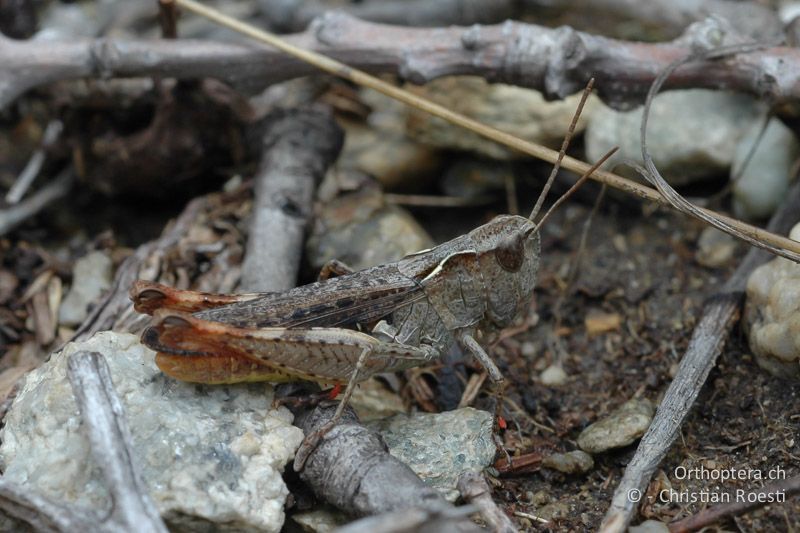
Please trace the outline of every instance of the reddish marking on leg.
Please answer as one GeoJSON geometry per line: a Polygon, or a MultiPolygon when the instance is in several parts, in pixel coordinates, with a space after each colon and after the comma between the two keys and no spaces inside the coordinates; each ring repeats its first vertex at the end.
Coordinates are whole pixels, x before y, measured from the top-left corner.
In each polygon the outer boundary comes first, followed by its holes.
{"type": "Polygon", "coordinates": [[[507,423],[503,416],[498,416],[497,423],[499,428],[504,430],[507,429],[507,423]]]}
{"type": "Polygon", "coordinates": [[[329,391],[328,395],[328,399],[332,400],[336,398],[341,392],[342,388],[342,384],[337,384],[329,391]]]}

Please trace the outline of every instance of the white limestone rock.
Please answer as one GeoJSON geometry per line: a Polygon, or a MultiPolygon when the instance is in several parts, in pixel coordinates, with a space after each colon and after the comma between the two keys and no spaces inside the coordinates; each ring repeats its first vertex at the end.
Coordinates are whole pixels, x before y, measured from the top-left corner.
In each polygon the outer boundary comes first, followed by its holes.
{"type": "Polygon", "coordinates": [[[105,511],[110,507],[108,496],[93,462],[79,414],[65,370],[68,355],[83,350],[101,352],[106,358],[115,387],[123,403],[133,439],[134,458],[159,511],[172,529],[278,532],[284,521],[283,507],[288,491],[280,474],[303,438],[301,430],[291,425],[291,414],[284,408],[273,410],[271,385],[201,386],[179,382],[164,376],[154,364],[154,352],[141,345],[137,336],[103,331],[85,342],[70,344],[29,375],[5,419],[0,457],[5,479],[25,485],[59,501],[105,511]]]}
{"type": "MultiPolygon", "coordinates": [[[[749,278],[747,284],[744,323],[750,347],[759,365],[774,375],[796,379],[800,378],[800,265],[783,258],[776,258],[755,269],[749,278]]],[[[800,241],[800,224],[796,224],[790,233],[790,239],[800,241]]]]}

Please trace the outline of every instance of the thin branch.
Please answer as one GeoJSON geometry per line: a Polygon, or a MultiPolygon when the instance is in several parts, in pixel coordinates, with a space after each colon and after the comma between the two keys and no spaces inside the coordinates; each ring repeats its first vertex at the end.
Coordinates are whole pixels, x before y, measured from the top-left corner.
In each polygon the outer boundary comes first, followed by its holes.
{"type": "Polygon", "coordinates": [[[0,236],[9,232],[25,221],[37,214],[53,202],[65,196],[72,187],[74,176],[71,167],[63,171],[51,182],[23,201],[0,210],[0,236]]]}
{"type": "Polygon", "coordinates": [[[63,124],[59,119],[54,119],[48,123],[43,135],[42,140],[41,147],[36,150],[18,177],[14,184],[9,190],[6,196],[6,201],[10,204],[14,204],[19,202],[25,194],[39,173],[45,161],[47,149],[51,147],[59,137],[63,129],[63,124]]]}
{"type": "MultiPolygon", "coordinates": [[[[704,307],[701,319],[695,328],[674,380],[669,386],[648,430],[642,439],[633,458],[627,466],[624,475],[616,489],[609,509],[599,530],[605,533],[625,531],[635,514],[637,505],[629,496],[633,490],[643,494],[654,472],[670,448],[719,354],[723,344],[736,320],[747,279],[755,268],[771,257],[767,252],[755,248],[750,250],[740,265],[718,294],[709,299],[704,307]]],[[[770,221],[769,228],[777,232],[786,233],[797,220],[797,214],[800,210],[800,182],[792,187],[781,206],[770,221]]]]}
{"type": "Polygon", "coordinates": [[[477,507],[492,531],[496,533],[515,533],[518,531],[510,519],[497,505],[493,500],[491,496],[491,491],[482,474],[474,472],[466,472],[459,477],[458,484],[458,489],[461,494],[463,499],[477,507]]]}
{"type": "MultiPolygon", "coordinates": [[[[340,61],[372,73],[393,73],[419,85],[447,75],[475,75],[491,80],[539,90],[550,98],[563,98],[581,90],[592,76],[596,78],[599,96],[614,107],[625,108],[642,103],[650,85],[658,73],[675,60],[691,54],[694,41],[708,40],[708,35],[725,35],[726,29],[709,25],[690,28],[682,38],[657,44],[610,39],[564,27],[554,29],[520,22],[441,28],[411,28],[366,22],[342,13],[329,13],[318,19],[305,32],[286,37],[291,44],[325,53],[340,61]]],[[[267,85],[314,73],[316,69],[273,50],[253,46],[190,40],[158,41],[99,39],[62,42],[16,41],[0,37],[0,109],[27,90],[56,81],[81,78],[144,77],[158,76],[188,79],[214,77],[241,88],[261,89],[267,85]]],[[[800,98],[800,49],[778,46],[721,61],[707,60],[683,66],[667,84],[666,89],[700,88],[736,90],[781,103],[800,98]]]]}
{"type": "MultiPolygon", "coordinates": [[[[497,23],[505,20],[518,18],[520,4],[519,0],[437,0],[433,2],[429,0],[384,0],[377,2],[351,3],[338,9],[362,20],[406,26],[440,26],[497,23]]],[[[275,31],[281,32],[302,31],[315,19],[331,9],[330,4],[317,0],[259,0],[260,12],[275,31]]]]}
{"type": "Polygon", "coordinates": [[[295,287],[306,232],[313,209],[314,192],[329,166],[337,157],[343,142],[343,133],[329,113],[320,111],[301,111],[279,112],[268,127],[264,140],[264,150],[260,167],[255,179],[255,197],[240,289],[243,292],[260,292],[284,290],[295,287]]]}
{"type": "Polygon", "coordinates": [[[166,528],[154,503],[150,498],[133,460],[131,436],[126,422],[124,408],[114,389],[107,363],[101,354],[93,352],[78,352],[68,358],[67,372],[89,439],[92,456],[100,470],[113,503],[110,516],[103,521],[103,529],[109,531],[132,531],[166,533],[166,528]]]}

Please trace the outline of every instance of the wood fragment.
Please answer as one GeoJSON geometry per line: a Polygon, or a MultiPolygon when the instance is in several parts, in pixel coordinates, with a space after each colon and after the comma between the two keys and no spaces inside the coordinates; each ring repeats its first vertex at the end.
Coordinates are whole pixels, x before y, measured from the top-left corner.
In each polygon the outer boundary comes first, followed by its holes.
{"type": "Polygon", "coordinates": [[[58,118],[50,121],[46,127],[42,137],[41,145],[33,154],[13,185],[7,193],[5,199],[10,204],[16,204],[21,200],[39,173],[45,161],[47,151],[59,138],[63,129],[63,124],[58,118]]]}
{"type": "Polygon", "coordinates": [[[0,210],[0,236],[4,235],[41,211],[55,201],[65,196],[71,188],[74,180],[73,170],[69,168],[60,173],[54,180],[43,187],[25,200],[0,210]]]}
{"type": "MultiPolygon", "coordinates": [[[[311,486],[316,494],[347,513],[357,516],[364,516],[411,508],[417,508],[435,512],[450,506],[436,490],[428,486],[406,465],[389,454],[386,445],[379,434],[361,425],[352,409],[347,407],[340,422],[326,435],[319,445],[309,456],[304,469],[300,473],[300,477],[311,486]]],[[[297,414],[295,424],[309,434],[322,427],[334,416],[336,404],[318,406],[312,410],[305,410],[297,414]]]]}
{"type": "MultiPolygon", "coordinates": [[[[771,257],[766,251],[751,248],[745,258],[720,291],[709,299],[704,306],[701,319],[695,328],[674,380],[670,384],[649,428],[643,437],[616,490],[600,528],[603,533],[624,532],[636,513],[637,505],[629,496],[632,490],[644,494],[653,474],[676,438],[680,429],[721,350],[724,342],[736,320],[748,277],[755,268],[771,257]]],[[[785,197],[784,201],[769,223],[770,231],[786,233],[797,220],[797,214],[800,210],[800,183],[796,183],[785,197]]]]}
{"type": "Polygon", "coordinates": [[[513,524],[508,516],[496,505],[491,496],[491,490],[481,474],[473,472],[466,472],[460,476],[458,483],[458,489],[464,499],[479,509],[482,516],[489,526],[492,531],[496,533],[516,533],[517,529],[513,524]]]}
{"type": "Polygon", "coordinates": [[[343,143],[343,133],[329,112],[321,110],[298,110],[286,112],[278,112],[271,120],[264,138],[264,150],[260,166],[255,178],[255,198],[240,287],[241,292],[264,292],[285,290],[295,287],[306,232],[312,215],[314,194],[328,167],[338,156],[343,143]]]}

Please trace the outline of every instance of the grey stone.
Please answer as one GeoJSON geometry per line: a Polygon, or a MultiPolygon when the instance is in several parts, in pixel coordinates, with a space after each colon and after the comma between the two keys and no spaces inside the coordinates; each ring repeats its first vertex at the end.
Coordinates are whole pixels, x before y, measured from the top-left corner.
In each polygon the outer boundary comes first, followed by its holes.
{"type": "Polygon", "coordinates": [[[545,457],[542,461],[542,466],[568,474],[578,474],[587,472],[594,467],[594,460],[589,454],[580,450],[576,450],[566,453],[558,453],[545,457]]]}
{"type": "MultiPolygon", "coordinates": [[[[683,185],[727,173],[733,161],[739,142],[748,126],[762,113],[763,106],[750,96],[716,91],[696,89],[681,91],[671,91],[655,96],[649,117],[647,137],[648,150],[661,174],[671,185],[683,185]]],[[[596,161],[615,145],[621,147],[607,165],[614,167],[626,158],[641,162],[640,130],[643,107],[627,112],[615,111],[603,105],[596,110],[586,131],[586,144],[587,160],[596,161]]],[[[623,165],[616,170],[626,175],[635,176],[635,172],[623,165]]]]}
{"type": "Polygon", "coordinates": [[[74,326],[80,324],[87,317],[89,306],[97,302],[102,294],[111,286],[112,278],[112,261],[107,255],[99,251],[94,251],[80,258],[75,262],[71,287],[59,309],[59,324],[67,326],[74,326]]]}
{"type": "Polygon", "coordinates": [[[433,241],[427,233],[406,210],[399,207],[385,204],[381,190],[367,183],[358,190],[342,194],[325,203],[315,220],[313,228],[306,245],[306,253],[312,268],[319,269],[332,259],[337,259],[355,270],[395,261],[411,253],[434,246],[433,241]]]}
{"type": "Polygon", "coordinates": [[[652,403],[646,399],[631,399],[604,418],[588,426],[579,436],[577,440],[578,446],[587,453],[599,453],[612,449],[627,446],[642,436],[648,428],[654,414],[655,409],[652,403]]]}
{"type": "Polygon", "coordinates": [[[793,132],[777,118],[771,118],[763,134],[759,140],[763,124],[757,120],[748,129],[738,145],[731,173],[732,179],[736,178],[733,184],[733,202],[734,212],[737,217],[750,219],[765,218],[771,215],[780,204],[789,186],[792,168],[800,154],[800,146],[793,132]]]}
{"type": "Polygon", "coordinates": [[[302,439],[302,431],[291,425],[291,415],[285,408],[271,409],[272,391],[271,385],[201,386],[175,381],[163,375],[154,364],[154,353],[140,344],[137,336],[103,331],[85,342],[69,344],[39,368],[30,373],[5,419],[0,454],[5,479],[23,484],[65,504],[89,507],[101,511],[109,508],[108,495],[90,455],[88,441],[81,426],[81,418],[65,373],[68,355],[86,349],[104,354],[116,389],[124,405],[133,440],[134,459],[161,514],[172,529],[278,532],[284,521],[283,507],[288,491],[280,475],[302,439]]]}
{"type": "MultiPolygon", "coordinates": [[[[570,124],[581,95],[573,95],[561,101],[547,102],[539,91],[501,84],[491,84],[480,78],[467,76],[440,78],[413,90],[451,110],[467,115],[483,123],[527,140],[555,147],[560,144],[570,124]]],[[[409,136],[424,144],[441,148],[462,150],[497,159],[518,159],[523,155],[419,110],[413,109],[408,111],[407,129],[409,136]]],[[[586,103],[575,132],[583,131],[599,100],[592,96],[586,103]]]]}
{"type": "Polygon", "coordinates": [[[438,489],[452,502],[458,497],[457,484],[458,477],[465,471],[481,471],[492,463],[496,450],[492,436],[492,417],[489,413],[471,408],[462,408],[453,411],[435,414],[419,413],[412,415],[398,415],[370,425],[380,432],[389,447],[390,453],[405,463],[429,485],[438,489]]]}
{"type": "Polygon", "coordinates": [[[695,258],[699,264],[712,268],[718,268],[726,265],[733,257],[736,247],[736,240],[730,235],[712,227],[707,227],[702,231],[697,244],[698,249],[695,254],[695,258]]]}

